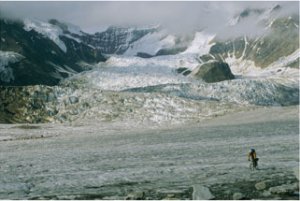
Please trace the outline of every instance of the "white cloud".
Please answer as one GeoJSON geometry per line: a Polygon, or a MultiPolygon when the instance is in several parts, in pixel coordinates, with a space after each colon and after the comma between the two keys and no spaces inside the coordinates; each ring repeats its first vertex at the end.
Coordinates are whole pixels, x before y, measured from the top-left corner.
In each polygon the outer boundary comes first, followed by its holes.
{"type": "MultiPolygon", "coordinates": [[[[103,1],[99,2],[1,2],[0,8],[0,12],[8,16],[12,16],[20,18],[35,18],[45,20],[53,18],[73,23],[79,26],[84,30],[94,31],[110,25],[122,25],[120,26],[159,24],[166,26],[172,31],[183,32],[188,32],[192,30],[205,28],[209,31],[213,32],[217,32],[221,30],[231,17],[240,12],[246,8],[267,8],[273,5],[278,4],[283,5],[285,14],[289,14],[293,12],[299,13],[299,2],[264,2],[258,1],[238,2],[234,1],[230,2],[199,1],[187,2],[155,2],[157,1],[150,2],[138,1],[128,2],[103,1]]],[[[253,31],[254,26],[249,26],[241,27],[246,31],[253,31]]],[[[248,24],[252,22],[250,20],[248,24]]]]}

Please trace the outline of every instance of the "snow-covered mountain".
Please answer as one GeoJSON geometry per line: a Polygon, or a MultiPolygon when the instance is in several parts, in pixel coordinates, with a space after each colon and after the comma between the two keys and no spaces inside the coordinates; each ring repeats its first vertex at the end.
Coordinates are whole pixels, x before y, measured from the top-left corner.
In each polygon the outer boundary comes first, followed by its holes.
{"type": "MultiPolygon", "coordinates": [[[[168,31],[159,26],[130,27],[121,27],[111,26],[104,31],[93,34],[85,33],[81,31],[81,35],[72,33],[68,35],[71,35],[75,39],[79,40],[88,45],[95,48],[100,50],[103,54],[116,55],[136,56],[141,57],[147,58],[155,56],[162,55],[176,54],[185,50],[191,41],[193,39],[189,36],[180,36],[168,33],[168,31]]],[[[56,24],[62,25],[56,21],[55,25],[56,24]]]]}
{"type": "Polygon", "coordinates": [[[128,121],[150,123],[171,123],[200,120],[232,112],[263,106],[283,106],[299,104],[299,14],[279,15],[280,5],[267,9],[247,9],[232,17],[226,26],[234,32],[250,19],[262,28],[259,33],[252,35],[242,34],[223,37],[222,33],[213,33],[205,29],[184,35],[173,34],[159,26],[127,28],[121,27],[110,27],[103,32],[92,34],[85,33],[75,26],[55,20],[44,22],[28,20],[15,28],[15,24],[2,21],[5,29],[1,29],[1,58],[0,75],[3,85],[56,84],[60,81],[57,87],[38,86],[14,88],[1,87],[1,101],[5,103],[0,107],[0,122],[30,122],[91,120],[108,121],[128,121]],[[12,93],[19,98],[17,102],[11,100],[12,93]],[[213,80],[214,83],[207,83],[203,80],[213,80]],[[55,77],[55,82],[47,82],[55,77]],[[222,71],[223,66],[228,69],[222,71]],[[23,39],[18,41],[18,37],[23,39]]]}

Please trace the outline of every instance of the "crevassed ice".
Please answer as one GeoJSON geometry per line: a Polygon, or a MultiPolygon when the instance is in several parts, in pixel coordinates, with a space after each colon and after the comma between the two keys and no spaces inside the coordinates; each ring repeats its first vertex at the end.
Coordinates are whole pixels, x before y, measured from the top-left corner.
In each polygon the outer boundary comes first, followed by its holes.
{"type": "Polygon", "coordinates": [[[101,89],[106,90],[123,90],[131,88],[135,88],[165,84],[184,83],[189,82],[189,79],[186,77],[178,75],[173,69],[166,66],[156,66],[147,65],[143,66],[132,66],[122,67],[114,66],[103,68],[99,68],[95,70],[86,73],[76,78],[88,80],[87,82],[101,89]]]}
{"type": "Polygon", "coordinates": [[[136,57],[132,56],[113,56],[108,59],[104,64],[99,64],[106,67],[108,67],[112,66],[116,67],[120,67],[141,66],[165,66],[171,68],[175,68],[184,67],[192,70],[197,67],[199,63],[197,60],[197,55],[193,54],[189,54],[183,55],[179,54],[177,55],[173,55],[159,56],[145,59],[145,58],[136,57]]]}
{"type": "Polygon", "coordinates": [[[113,56],[107,60],[104,64],[100,63],[97,68],[92,71],[83,74],[79,76],[76,76],[72,79],[81,79],[85,80],[92,85],[105,90],[126,90],[124,89],[143,87],[164,84],[174,84],[185,83],[190,82],[190,78],[180,75],[175,70],[180,67],[185,67],[190,69],[194,69],[198,64],[198,62],[195,55],[172,55],[170,56],[161,56],[153,58],[146,59],[137,57],[119,56],[113,56]]]}

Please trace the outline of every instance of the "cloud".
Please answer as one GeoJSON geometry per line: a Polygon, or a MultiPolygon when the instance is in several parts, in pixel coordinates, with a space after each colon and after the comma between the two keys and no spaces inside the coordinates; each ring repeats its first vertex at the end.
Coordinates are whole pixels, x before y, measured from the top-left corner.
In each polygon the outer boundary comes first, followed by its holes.
{"type": "MultiPolygon", "coordinates": [[[[283,14],[290,14],[293,12],[299,13],[299,2],[257,2],[253,1],[247,2],[225,2],[203,1],[181,2],[177,1],[173,2],[159,2],[155,1],[151,2],[138,1],[128,2],[124,1],[118,2],[114,1],[88,2],[78,2],[1,2],[0,8],[0,12],[4,15],[17,18],[35,18],[43,20],[47,20],[53,18],[72,23],[79,26],[84,30],[89,31],[97,31],[102,27],[106,27],[110,25],[123,26],[130,26],[134,25],[138,26],[159,24],[167,28],[171,31],[181,33],[189,32],[193,30],[200,30],[205,28],[209,32],[221,32],[228,23],[231,18],[247,8],[266,9],[278,4],[285,8],[283,14]]],[[[249,18],[246,25],[240,27],[236,32],[244,30],[244,32],[254,32],[258,29],[253,21],[249,18]]]]}

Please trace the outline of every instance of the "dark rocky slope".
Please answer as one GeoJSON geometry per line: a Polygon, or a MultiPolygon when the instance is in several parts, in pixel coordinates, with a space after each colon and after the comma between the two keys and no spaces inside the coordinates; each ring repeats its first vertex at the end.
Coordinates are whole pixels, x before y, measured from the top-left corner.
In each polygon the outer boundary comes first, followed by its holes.
{"type": "Polygon", "coordinates": [[[81,65],[80,63],[94,64],[105,60],[100,51],[70,38],[62,36],[59,37],[64,43],[66,45],[67,51],[65,52],[51,40],[34,30],[25,31],[23,22],[13,21],[4,19],[0,19],[0,34],[1,38],[0,45],[0,51],[4,52],[11,52],[19,54],[23,56],[22,59],[17,62],[8,64],[8,66],[3,66],[0,72],[4,76],[8,76],[5,74],[10,68],[12,72],[12,79],[0,79],[0,85],[15,85],[19,86],[24,85],[34,85],[38,84],[51,85],[56,85],[62,79],[79,72],[86,70],[85,66],[81,65]]]}

